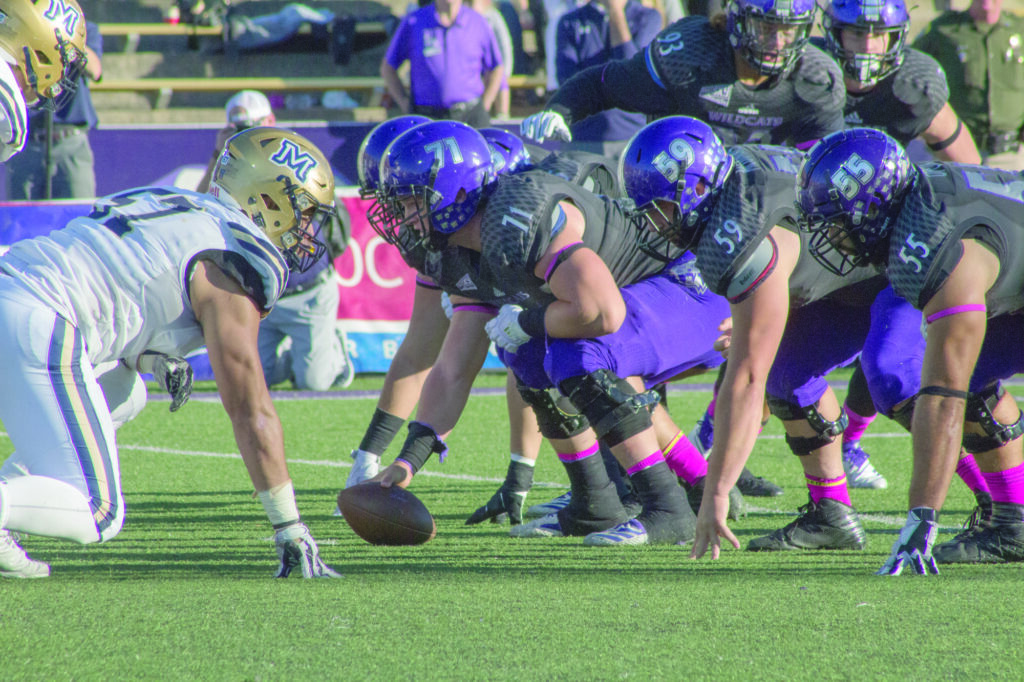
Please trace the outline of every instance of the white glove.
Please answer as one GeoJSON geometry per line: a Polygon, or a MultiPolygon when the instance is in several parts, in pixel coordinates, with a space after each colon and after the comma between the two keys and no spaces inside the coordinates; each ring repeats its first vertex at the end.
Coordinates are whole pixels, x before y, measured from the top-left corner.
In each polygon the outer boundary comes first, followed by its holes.
{"type": "Polygon", "coordinates": [[[137,358],[136,367],[140,372],[152,374],[155,380],[160,387],[171,395],[172,401],[170,407],[170,412],[175,412],[188,401],[192,391],[193,379],[193,369],[188,361],[180,357],[173,357],[156,351],[145,351],[137,358]]]}
{"type": "Polygon", "coordinates": [[[906,565],[910,566],[917,575],[938,575],[938,569],[932,553],[932,547],[937,535],[936,513],[933,509],[922,507],[909,510],[907,521],[898,538],[893,545],[890,557],[876,574],[896,576],[900,575],[906,565]]]}
{"type": "Polygon", "coordinates": [[[499,347],[509,352],[514,353],[524,343],[530,340],[531,336],[524,331],[518,322],[519,314],[524,310],[520,306],[512,304],[503,304],[496,317],[486,323],[485,330],[491,340],[499,347]]]}
{"type": "Polygon", "coordinates": [[[450,321],[453,316],[453,308],[450,297],[447,292],[442,292],[441,297],[441,305],[445,315],[450,321]]]}
{"type": "Polygon", "coordinates": [[[276,549],[280,562],[275,578],[287,578],[294,568],[301,568],[302,578],[339,578],[343,576],[325,564],[319,555],[318,548],[315,541],[304,524],[297,522],[276,531],[274,538],[276,549]]]}
{"type": "Polygon", "coordinates": [[[380,465],[380,456],[360,449],[354,449],[351,453],[353,460],[353,464],[345,485],[346,488],[356,485],[372,478],[379,473],[380,465]]]}
{"type": "Polygon", "coordinates": [[[572,140],[571,133],[563,116],[559,113],[549,110],[545,110],[524,118],[521,124],[521,134],[527,138],[539,142],[554,138],[568,142],[572,140]]]}

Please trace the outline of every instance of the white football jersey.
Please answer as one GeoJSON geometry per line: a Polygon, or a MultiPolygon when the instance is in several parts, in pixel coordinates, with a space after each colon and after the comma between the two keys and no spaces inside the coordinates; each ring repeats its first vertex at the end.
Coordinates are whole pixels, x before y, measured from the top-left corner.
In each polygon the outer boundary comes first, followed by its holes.
{"type": "Polygon", "coordinates": [[[289,269],[279,249],[244,214],[209,195],[167,187],[149,187],[130,190],[98,200],[91,213],[48,235],[16,242],[0,260],[0,269],[18,279],[81,332],[92,364],[132,357],[147,350],[182,356],[205,344],[190,304],[188,284],[197,260],[210,260],[235,279],[265,314],[272,308],[286,284],[289,269]]]}
{"type": "Polygon", "coordinates": [[[4,162],[18,153],[23,149],[27,135],[28,123],[26,105],[21,89],[16,80],[10,65],[0,59],[0,163],[4,162]]]}

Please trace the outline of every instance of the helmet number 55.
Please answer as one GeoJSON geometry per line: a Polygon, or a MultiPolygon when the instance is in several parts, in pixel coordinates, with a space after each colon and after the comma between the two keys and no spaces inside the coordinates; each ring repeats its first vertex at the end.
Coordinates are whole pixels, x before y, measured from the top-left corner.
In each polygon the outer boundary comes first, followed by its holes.
{"type": "Polygon", "coordinates": [[[830,179],[837,190],[847,199],[851,200],[855,198],[861,189],[865,185],[874,177],[875,169],[868,161],[856,154],[851,154],[849,158],[832,174],[830,179]]]}

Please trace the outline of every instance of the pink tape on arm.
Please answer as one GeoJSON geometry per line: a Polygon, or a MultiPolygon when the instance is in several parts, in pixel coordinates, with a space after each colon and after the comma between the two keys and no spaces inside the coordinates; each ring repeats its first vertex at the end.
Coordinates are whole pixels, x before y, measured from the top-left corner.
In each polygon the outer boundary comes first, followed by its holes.
{"type": "Polygon", "coordinates": [[[558,250],[550,262],[545,271],[544,278],[545,282],[549,281],[551,275],[553,271],[560,263],[560,257],[565,251],[578,245],[582,245],[583,241],[577,241],[569,244],[558,250]]]}
{"type": "Polygon", "coordinates": [[[984,304],[968,304],[966,305],[956,306],[941,310],[926,317],[926,323],[931,323],[936,320],[952,315],[967,312],[985,312],[987,309],[984,304]]]}

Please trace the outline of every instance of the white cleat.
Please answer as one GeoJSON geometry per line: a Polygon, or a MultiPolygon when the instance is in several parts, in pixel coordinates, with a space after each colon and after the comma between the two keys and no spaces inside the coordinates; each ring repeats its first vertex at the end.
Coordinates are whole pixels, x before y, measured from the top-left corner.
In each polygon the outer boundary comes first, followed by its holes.
{"type": "Polygon", "coordinates": [[[43,562],[31,559],[17,543],[10,531],[0,529],[0,576],[10,578],[44,578],[50,575],[50,566],[43,562]]]}
{"type": "Polygon", "coordinates": [[[846,474],[847,484],[850,488],[875,489],[887,489],[887,481],[883,475],[874,468],[869,459],[869,455],[861,447],[858,441],[854,441],[843,444],[843,467],[846,474]]]}
{"type": "Polygon", "coordinates": [[[568,505],[571,500],[571,490],[547,502],[534,505],[527,509],[524,516],[528,518],[538,518],[547,516],[556,513],[568,505]]]}
{"type": "Polygon", "coordinates": [[[564,533],[561,529],[557,514],[551,514],[510,528],[510,536],[520,538],[564,537],[564,533]]]}
{"type": "Polygon", "coordinates": [[[584,538],[583,544],[588,546],[639,545],[648,544],[648,535],[642,523],[636,519],[631,519],[607,530],[588,534],[584,538]]]}
{"type": "Polygon", "coordinates": [[[372,478],[378,474],[380,469],[380,456],[376,454],[358,449],[354,449],[351,454],[353,460],[353,464],[349,475],[346,481],[345,487],[348,488],[366,481],[372,478]]]}

